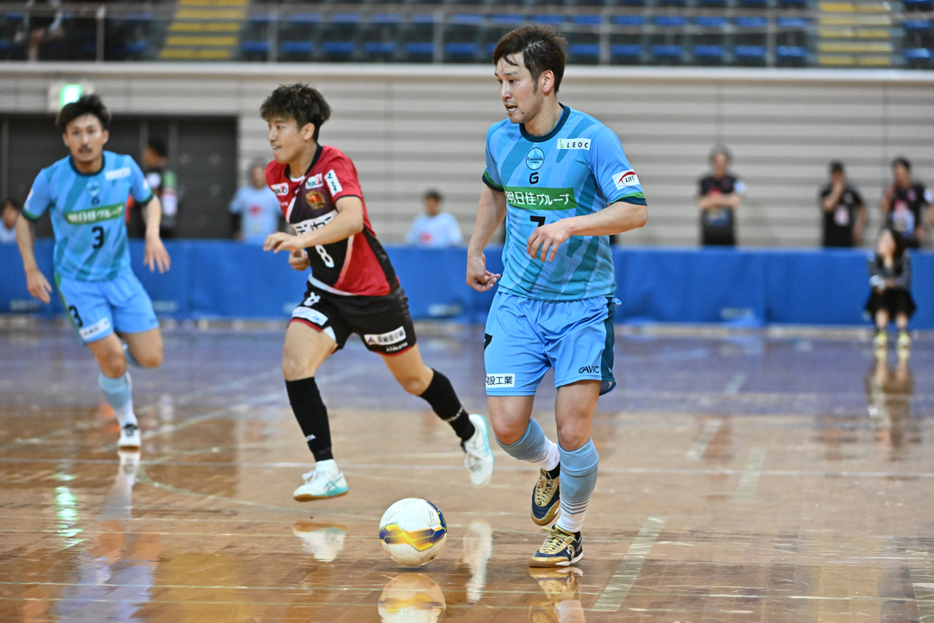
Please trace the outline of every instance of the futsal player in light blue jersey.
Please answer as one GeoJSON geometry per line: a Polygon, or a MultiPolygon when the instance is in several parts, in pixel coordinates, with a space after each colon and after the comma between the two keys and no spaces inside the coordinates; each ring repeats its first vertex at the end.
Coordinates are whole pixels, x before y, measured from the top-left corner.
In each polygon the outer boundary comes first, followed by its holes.
{"type": "Polygon", "coordinates": [[[559,103],[556,97],[565,68],[564,39],[551,27],[531,25],[514,30],[501,39],[494,50],[495,73],[508,118],[491,126],[486,137],[486,163],[476,225],[468,250],[467,283],[482,292],[500,283],[487,322],[485,341],[486,386],[493,428],[500,446],[513,457],[539,465],[541,472],[532,494],[532,520],[547,526],[561,510],[559,519],[529,563],[534,567],[559,567],[574,564],[582,557],[581,525],[596,482],[598,457],[590,432],[598,395],[613,389],[613,318],[615,307],[615,274],[608,236],[643,227],[648,215],[641,184],[624,154],[618,136],[596,119],[559,103]],[[557,443],[549,440],[531,415],[536,388],[550,366],[555,368],[557,443]],[[484,249],[505,217],[504,275],[486,270],[484,249]]]}
{"type": "Polygon", "coordinates": [[[127,358],[143,367],[156,367],[162,362],[163,343],[150,298],[131,269],[125,220],[126,200],[130,196],[147,211],[144,263],[152,270],[166,271],[171,261],[158,233],[162,208],[140,169],[131,157],[104,151],[110,114],[97,95],[88,95],[63,107],[56,121],[71,155],[42,170],[35,180],[17,224],[17,241],[24,265],[29,293],[48,304],[52,287],[35,262],[35,221],[44,213],[49,211],[55,238],[53,265],[55,281],[64,305],[81,338],[95,356],[100,369],[99,386],[118,419],[121,431],[118,446],[127,449],[140,448],[139,424],[133,410],[130,375],[127,371],[127,358]],[[126,342],[127,356],[120,338],[126,342]]]}

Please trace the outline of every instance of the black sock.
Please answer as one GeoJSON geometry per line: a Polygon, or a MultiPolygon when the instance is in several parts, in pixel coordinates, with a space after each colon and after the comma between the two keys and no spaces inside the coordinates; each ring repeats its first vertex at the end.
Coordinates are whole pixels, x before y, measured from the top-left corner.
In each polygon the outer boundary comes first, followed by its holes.
{"type": "Polygon", "coordinates": [[[553,479],[557,478],[560,474],[560,462],[551,470],[546,470],[546,474],[547,474],[549,478],[553,479]]]}
{"type": "Polygon", "coordinates": [[[306,439],[308,446],[316,461],[320,461],[333,459],[327,410],[322,400],[314,377],[285,382],[292,409],[306,439]]]}
{"type": "Polygon", "coordinates": [[[437,370],[433,370],[433,376],[428,388],[419,396],[430,404],[432,408],[439,417],[450,424],[462,441],[466,441],[472,437],[476,430],[467,413],[463,408],[448,378],[437,370]]]}

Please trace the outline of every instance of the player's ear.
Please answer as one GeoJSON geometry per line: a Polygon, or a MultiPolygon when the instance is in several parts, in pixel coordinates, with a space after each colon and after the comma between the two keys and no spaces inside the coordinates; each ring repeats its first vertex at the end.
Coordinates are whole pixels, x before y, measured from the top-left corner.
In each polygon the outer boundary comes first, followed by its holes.
{"type": "Polygon", "coordinates": [[[316,127],[314,123],[309,123],[301,128],[301,135],[304,140],[308,141],[313,139],[316,127]]]}
{"type": "Polygon", "coordinates": [[[102,131],[103,143],[101,144],[105,144],[108,142],[109,138],[109,130],[105,129],[102,131]]]}
{"type": "Polygon", "coordinates": [[[539,80],[542,91],[544,95],[547,95],[553,91],[554,83],[554,74],[552,70],[545,70],[540,76],[539,80]]]}

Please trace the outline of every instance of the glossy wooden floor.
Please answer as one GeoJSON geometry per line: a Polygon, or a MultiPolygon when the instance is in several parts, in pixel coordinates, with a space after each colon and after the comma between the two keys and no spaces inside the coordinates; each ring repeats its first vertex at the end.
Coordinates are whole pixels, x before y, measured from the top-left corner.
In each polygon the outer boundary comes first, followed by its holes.
{"type": "MultiPolygon", "coordinates": [[[[278,366],[283,331],[167,330],[165,363],[159,370],[133,372],[136,406],[144,431],[141,455],[116,453],[117,426],[101,404],[93,361],[69,329],[54,325],[7,326],[0,335],[0,621],[232,621],[503,621],[829,622],[934,621],[934,340],[917,340],[910,361],[898,365],[894,354],[877,366],[865,338],[853,333],[637,332],[623,328],[617,342],[617,390],[600,401],[593,434],[600,453],[600,478],[585,525],[585,556],[578,569],[564,574],[529,570],[526,560],[545,536],[528,518],[528,497],[537,473],[496,449],[497,470],[488,489],[471,489],[453,433],[416,399],[405,394],[357,340],[332,359],[318,377],[331,412],[336,456],[352,488],[346,497],[302,505],[290,499],[310,458],[288,405],[278,366]],[[401,568],[385,556],[376,537],[380,515],[394,500],[410,496],[427,497],[444,511],[450,529],[445,551],[437,560],[415,571],[401,568]]],[[[485,412],[480,327],[420,326],[423,353],[429,364],[448,373],[469,409],[485,412]]],[[[551,433],[553,389],[548,378],[536,404],[536,416],[551,433]]]]}

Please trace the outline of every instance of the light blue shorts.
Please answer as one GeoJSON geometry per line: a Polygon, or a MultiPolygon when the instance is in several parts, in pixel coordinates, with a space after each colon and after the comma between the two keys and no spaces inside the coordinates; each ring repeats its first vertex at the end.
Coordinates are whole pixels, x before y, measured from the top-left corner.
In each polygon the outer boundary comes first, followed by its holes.
{"type": "Polygon", "coordinates": [[[159,327],[150,298],[136,276],[132,271],[126,271],[114,280],[95,282],[82,282],[56,275],[56,281],[63,304],[82,340],[86,343],[95,342],[113,333],[138,333],[159,327]]]}
{"type": "Polygon", "coordinates": [[[602,297],[566,302],[539,301],[497,291],[487,320],[484,351],[487,394],[495,396],[518,396],[533,395],[547,370],[553,366],[556,388],[582,380],[602,380],[601,395],[611,391],[616,385],[613,373],[614,330],[612,320],[618,300],[602,297]]]}

